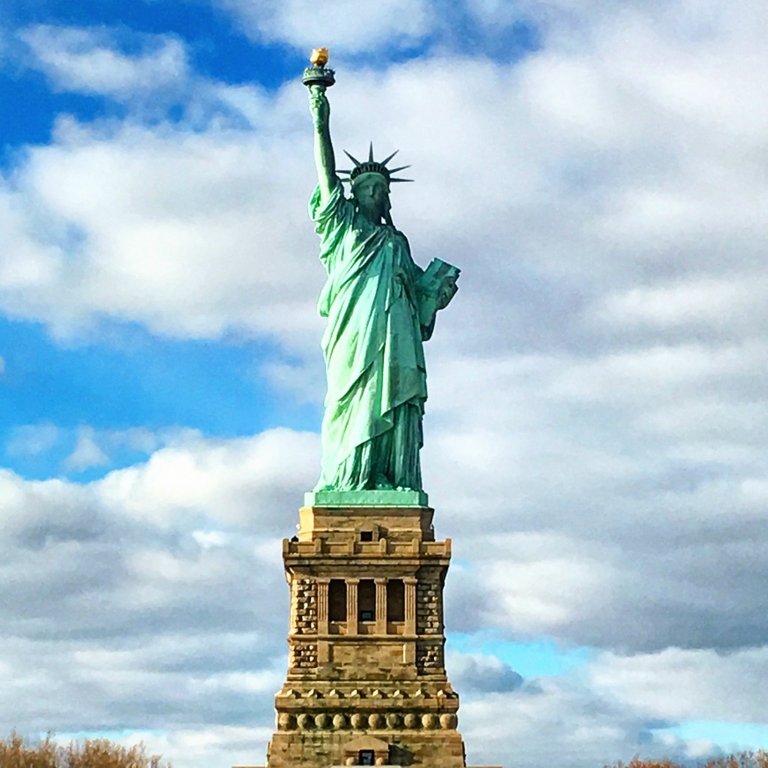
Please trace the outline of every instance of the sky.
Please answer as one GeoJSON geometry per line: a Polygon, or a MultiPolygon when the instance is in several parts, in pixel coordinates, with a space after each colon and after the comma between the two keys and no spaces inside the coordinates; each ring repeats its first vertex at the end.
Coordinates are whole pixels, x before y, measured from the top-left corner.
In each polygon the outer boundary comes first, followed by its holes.
{"type": "Polygon", "coordinates": [[[324,377],[316,301],[324,280],[306,204],[315,182],[307,95],[299,79],[312,46],[328,45],[338,81],[330,92],[334,145],[359,155],[372,139],[380,156],[398,149],[416,183],[395,186],[392,213],[422,267],[438,256],[462,268],[459,291],[427,346],[429,385],[422,467],[439,537],[453,539],[453,560],[446,584],[447,669],[462,698],[460,721],[470,764],[594,768],[635,755],[693,761],[737,749],[768,747],[768,471],[765,460],[768,429],[768,216],[768,6],[761,0],[516,0],[2,0],[0,21],[0,733],[141,740],[181,768],[261,764],[274,721],[273,696],[285,678],[288,602],[279,541],[293,534],[303,495],[317,480],[324,377]]]}

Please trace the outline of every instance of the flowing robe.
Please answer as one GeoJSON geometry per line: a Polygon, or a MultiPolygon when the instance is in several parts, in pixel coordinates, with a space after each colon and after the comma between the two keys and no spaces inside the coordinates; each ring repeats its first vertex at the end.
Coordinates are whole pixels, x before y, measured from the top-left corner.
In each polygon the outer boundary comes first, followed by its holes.
{"type": "Polygon", "coordinates": [[[319,313],[328,319],[322,342],[328,385],[322,429],[322,473],[317,489],[350,490],[381,488],[408,488],[421,491],[419,452],[422,442],[422,417],[427,393],[425,364],[419,310],[418,280],[423,271],[413,262],[406,237],[391,226],[374,224],[358,213],[337,182],[329,198],[323,205],[317,188],[310,201],[310,213],[321,241],[320,257],[329,275],[319,300],[319,313]]]}

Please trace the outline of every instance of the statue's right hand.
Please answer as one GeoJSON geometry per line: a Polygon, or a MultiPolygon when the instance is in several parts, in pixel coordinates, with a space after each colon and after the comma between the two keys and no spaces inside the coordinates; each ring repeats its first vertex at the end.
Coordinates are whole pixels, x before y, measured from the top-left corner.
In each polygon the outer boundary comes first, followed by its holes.
{"type": "Polygon", "coordinates": [[[329,103],[325,93],[325,89],[320,86],[312,85],[309,90],[309,95],[310,109],[315,127],[322,127],[328,124],[330,109],[329,103]]]}

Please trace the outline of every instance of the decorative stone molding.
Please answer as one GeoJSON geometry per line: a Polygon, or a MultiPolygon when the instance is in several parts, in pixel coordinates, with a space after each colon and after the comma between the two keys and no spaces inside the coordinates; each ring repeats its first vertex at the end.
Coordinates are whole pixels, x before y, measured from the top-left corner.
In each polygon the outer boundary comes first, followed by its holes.
{"type": "Polygon", "coordinates": [[[410,730],[456,730],[459,720],[455,713],[443,713],[439,715],[433,712],[408,712],[390,711],[385,713],[377,712],[356,712],[352,714],[338,712],[304,712],[295,717],[292,713],[281,712],[277,719],[278,730],[283,731],[301,730],[336,731],[360,731],[375,730],[380,731],[389,730],[393,731],[410,730]]]}

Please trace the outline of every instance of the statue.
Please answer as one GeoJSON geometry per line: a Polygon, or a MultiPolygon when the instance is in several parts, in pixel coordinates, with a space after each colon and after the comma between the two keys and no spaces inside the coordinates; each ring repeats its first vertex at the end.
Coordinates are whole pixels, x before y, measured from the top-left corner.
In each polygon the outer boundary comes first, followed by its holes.
{"type": "Polygon", "coordinates": [[[329,59],[325,48],[314,51],[303,80],[309,89],[310,109],[314,125],[314,151],[319,181],[308,206],[321,242],[320,258],[329,275],[318,304],[320,314],[328,320],[322,342],[327,374],[327,391],[322,429],[322,473],[315,491],[351,491],[372,490],[423,491],[419,455],[422,444],[422,422],[427,389],[423,342],[431,337],[437,311],[447,306],[457,290],[458,269],[436,258],[424,271],[412,259],[407,239],[393,224],[390,212],[390,183],[408,181],[391,175],[409,166],[391,169],[386,166],[396,152],[380,162],[374,159],[372,143],[367,161],[361,162],[346,152],[355,166],[349,171],[337,171],[329,126],[330,109],[325,90],[334,83],[334,72],[324,66],[329,59]],[[352,198],[345,196],[338,173],[348,174],[352,198]]]}

